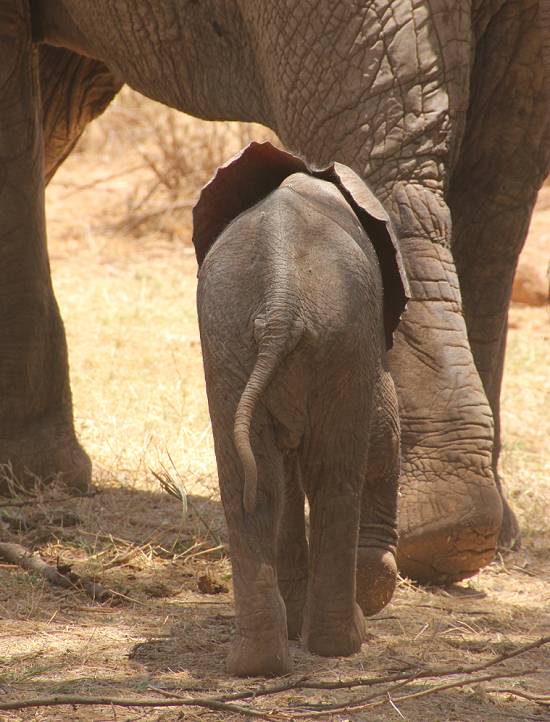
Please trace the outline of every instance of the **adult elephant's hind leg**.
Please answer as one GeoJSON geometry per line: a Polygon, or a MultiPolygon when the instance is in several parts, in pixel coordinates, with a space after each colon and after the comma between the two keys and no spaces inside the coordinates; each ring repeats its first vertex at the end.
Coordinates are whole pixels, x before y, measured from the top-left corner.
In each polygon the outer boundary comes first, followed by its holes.
{"type": "MultiPolygon", "coordinates": [[[[453,253],[459,277],[465,318],[474,359],[493,413],[495,424],[495,438],[493,458],[494,473],[501,492],[498,474],[501,428],[500,397],[506,342],[508,310],[516,264],[526,236],[537,193],[550,169],[550,111],[548,75],[550,58],[544,58],[543,46],[550,27],[544,28],[540,15],[540,3],[536,0],[520,3],[506,3],[478,38],[475,67],[472,74],[470,110],[460,157],[452,177],[448,196],[454,223],[453,253]]],[[[512,547],[519,542],[519,528],[514,514],[503,495],[503,522],[499,541],[502,547],[512,547]]]]}
{"type": "Polygon", "coordinates": [[[68,483],[82,489],[89,483],[91,467],[89,459],[78,443],[74,433],[65,336],[51,282],[45,235],[43,148],[37,72],[32,47],[27,2],[14,0],[3,4],[0,20],[0,346],[0,463],[4,472],[0,479],[0,488],[4,487],[7,470],[24,483],[37,477],[44,479],[62,473],[68,483]]]}
{"type": "Polygon", "coordinates": [[[397,540],[397,502],[400,456],[398,403],[394,385],[388,370],[381,368],[375,392],[376,401],[371,426],[366,480],[363,488],[357,562],[356,585],[357,602],[366,616],[375,614],[388,604],[393,594],[397,578],[396,550],[397,540]]]}

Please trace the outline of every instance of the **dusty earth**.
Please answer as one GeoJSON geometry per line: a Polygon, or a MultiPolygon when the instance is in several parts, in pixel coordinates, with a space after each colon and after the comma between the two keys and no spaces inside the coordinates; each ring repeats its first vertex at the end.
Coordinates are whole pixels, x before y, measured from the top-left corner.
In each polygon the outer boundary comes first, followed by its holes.
{"type": "MultiPolygon", "coordinates": [[[[61,501],[67,493],[56,485],[15,507],[0,498],[0,534],[34,549],[50,562],[70,563],[79,575],[89,575],[114,593],[113,601],[98,605],[79,588],[64,591],[7,563],[0,564],[0,702],[63,694],[143,699],[177,694],[212,698],[262,688],[266,681],[236,681],[225,675],[223,664],[233,627],[231,580],[205,394],[194,300],[196,266],[190,243],[190,205],[197,187],[222,160],[259,129],[188,120],[126,94],[88,133],[48,190],[49,239],[55,288],[67,328],[76,421],[79,435],[94,462],[95,496],[61,501]],[[188,492],[188,512],[184,517],[181,503],[161,490],[155,475],[168,476],[188,492]]],[[[428,722],[550,719],[550,664],[550,643],[497,663],[498,659],[550,633],[550,383],[548,367],[549,309],[514,306],[511,311],[504,393],[504,447],[501,472],[524,533],[522,550],[497,559],[473,579],[446,589],[419,588],[402,579],[391,605],[368,622],[368,639],[359,653],[348,659],[325,659],[309,655],[292,643],[297,672],[286,680],[296,688],[233,703],[249,709],[247,715],[226,709],[95,706],[42,707],[0,712],[0,720],[132,721],[249,719],[260,713],[275,719],[404,720],[428,722]],[[339,679],[363,683],[343,689],[313,688],[339,679]],[[390,683],[387,678],[397,674],[409,680],[390,683]],[[380,684],[364,685],[374,677],[380,684]],[[470,667],[488,669],[467,673],[470,667]]],[[[550,212],[544,208],[534,216],[535,242],[543,247],[541,265],[549,261],[541,235],[550,234],[550,212]]]]}

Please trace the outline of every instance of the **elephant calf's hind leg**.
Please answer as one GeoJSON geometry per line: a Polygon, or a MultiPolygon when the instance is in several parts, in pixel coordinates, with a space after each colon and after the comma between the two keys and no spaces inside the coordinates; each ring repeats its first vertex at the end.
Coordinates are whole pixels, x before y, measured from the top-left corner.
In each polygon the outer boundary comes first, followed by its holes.
{"type": "Polygon", "coordinates": [[[375,614],[388,604],[393,594],[397,579],[397,568],[395,556],[397,540],[397,501],[399,470],[399,422],[397,397],[392,379],[388,371],[382,369],[376,389],[376,404],[372,419],[366,481],[363,488],[356,577],[357,601],[366,616],[375,614]]]}
{"type": "Polygon", "coordinates": [[[289,639],[297,639],[301,633],[303,620],[303,613],[307,592],[308,564],[308,546],[306,537],[304,511],[304,493],[301,487],[298,459],[296,453],[291,453],[285,459],[285,496],[283,504],[283,513],[279,529],[277,562],[279,587],[286,607],[288,634],[289,639]]]}
{"type": "MultiPolygon", "coordinates": [[[[364,637],[365,627],[363,614],[355,599],[355,575],[360,508],[360,496],[363,483],[361,472],[362,462],[366,455],[367,437],[362,452],[350,445],[349,440],[354,437],[354,430],[328,420],[325,427],[331,430],[330,439],[323,433],[312,434],[304,451],[304,487],[310,503],[310,568],[307,600],[302,638],[304,644],[311,652],[325,656],[347,656],[359,651],[364,637]]],[[[344,408],[352,408],[349,402],[344,408]]]]}
{"type": "MultiPolygon", "coordinates": [[[[238,676],[276,676],[292,672],[293,665],[288,646],[286,609],[278,587],[277,572],[277,527],[283,498],[283,456],[276,446],[270,424],[266,418],[258,420],[258,426],[262,431],[253,441],[258,473],[258,491],[255,510],[248,512],[243,509],[243,469],[232,440],[225,432],[233,415],[224,416],[226,408],[236,408],[236,402],[221,404],[221,400],[232,398],[230,389],[213,403],[214,393],[210,387],[209,396],[222,500],[228,525],[236,615],[236,634],[227,658],[226,668],[230,674],[238,676]]],[[[257,414],[268,414],[264,409],[257,414]]]]}

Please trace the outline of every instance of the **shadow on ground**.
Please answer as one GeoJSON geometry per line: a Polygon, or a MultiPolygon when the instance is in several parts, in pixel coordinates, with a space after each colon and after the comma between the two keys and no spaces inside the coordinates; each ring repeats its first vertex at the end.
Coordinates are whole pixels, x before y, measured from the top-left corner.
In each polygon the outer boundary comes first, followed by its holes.
{"type": "MultiPolygon", "coordinates": [[[[91,575],[116,594],[112,604],[97,605],[78,590],[58,590],[39,578],[7,565],[0,567],[1,657],[7,662],[0,676],[5,699],[58,694],[152,695],[150,687],[182,691],[199,690],[202,694],[249,689],[254,681],[234,681],[224,673],[224,661],[234,629],[230,566],[226,554],[226,533],[219,500],[195,495],[189,498],[190,514],[182,524],[181,503],[162,492],[108,484],[95,497],[74,499],[61,504],[42,503],[10,514],[30,522],[17,538],[40,552],[45,559],[72,563],[77,573],[91,575]]],[[[297,674],[327,680],[417,670],[430,666],[456,668],[488,661],[550,632],[550,542],[546,536],[527,548],[497,561],[470,581],[445,589],[425,589],[402,581],[390,606],[368,622],[368,637],[360,653],[349,658],[325,659],[305,653],[296,642],[291,644],[297,674]]],[[[390,705],[368,712],[368,720],[406,719],[423,721],[545,719],[536,703],[486,692],[487,685],[473,684],[400,703],[398,691],[394,701],[399,712],[390,705]]],[[[488,685],[547,693],[548,651],[543,647],[491,670],[517,675],[488,685]],[[534,668],[547,671],[529,675],[534,668]]],[[[337,691],[298,690],[256,703],[264,708],[354,700],[366,694],[362,689],[337,691]]],[[[35,721],[115,719],[107,716],[92,716],[85,709],[53,708],[33,713],[35,721]]],[[[141,720],[176,720],[176,712],[164,713],[158,710],[142,710],[141,720]]],[[[203,710],[199,719],[229,719],[233,717],[203,710]]],[[[423,691],[425,683],[419,681],[406,688],[407,693],[423,691]]],[[[350,714],[330,718],[364,720],[365,713],[350,714]]],[[[136,719],[135,715],[119,710],[117,720],[136,719]]],[[[5,719],[32,719],[11,712],[5,719]]]]}

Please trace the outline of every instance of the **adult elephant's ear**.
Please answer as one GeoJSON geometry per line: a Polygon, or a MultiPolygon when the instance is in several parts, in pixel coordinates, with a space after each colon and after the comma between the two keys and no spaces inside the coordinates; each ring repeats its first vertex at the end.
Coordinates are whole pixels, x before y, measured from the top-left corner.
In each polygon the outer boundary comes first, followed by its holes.
{"type": "Polygon", "coordinates": [[[202,189],[198,200],[193,209],[193,242],[198,263],[200,267],[210,248],[225,227],[241,213],[250,208],[278,187],[287,176],[297,172],[311,173],[305,163],[301,159],[266,142],[252,142],[219,168],[213,177],[202,189]]]}
{"type": "Polygon", "coordinates": [[[320,171],[312,171],[313,175],[333,182],[340,190],[358,217],[374,247],[378,257],[384,289],[384,321],[386,344],[387,350],[393,346],[393,334],[411,295],[399,247],[388,215],[380,202],[361,178],[347,166],[336,162],[332,166],[320,171]]]}

